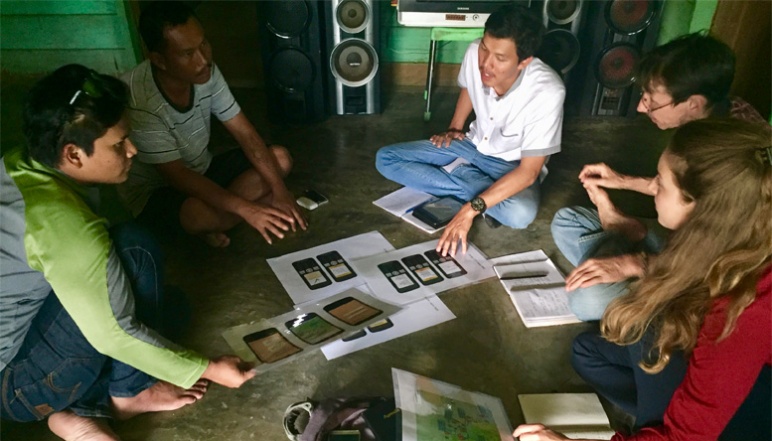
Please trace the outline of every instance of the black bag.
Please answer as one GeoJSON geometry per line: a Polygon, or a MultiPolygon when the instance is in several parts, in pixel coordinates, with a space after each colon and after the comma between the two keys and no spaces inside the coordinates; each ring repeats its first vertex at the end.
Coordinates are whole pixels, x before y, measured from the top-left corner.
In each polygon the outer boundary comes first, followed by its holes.
{"type": "Polygon", "coordinates": [[[331,432],[338,430],[349,430],[358,431],[361,441],[401,441],[401,421],[399,409],[395,409],[394,399],[382,397],[366,397],[364,398],[348,398],[326,399],[319,402],[311,400],[290,405],[285,412],[284,419],[284,429],[289,439],[293,441],[328,441],[331,432]]]}

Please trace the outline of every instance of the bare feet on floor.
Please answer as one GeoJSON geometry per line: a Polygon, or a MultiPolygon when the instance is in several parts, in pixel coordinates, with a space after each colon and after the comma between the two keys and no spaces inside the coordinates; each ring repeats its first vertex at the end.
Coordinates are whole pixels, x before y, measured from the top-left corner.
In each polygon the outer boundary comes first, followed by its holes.
{"type": "Polygon", "coordinates": [[[204,380],[200,380],[189,389],[184,389],[163,381],[159,381],[152,386],[133,397],[111,397],[113,412],[116,419],[121,420],[127,419],[142,413],[174,410],[196,402],[203,397],[206,392],[208,385],[208,381],[204,380]]]}
{"type": "Polygon", "coordinates": [[[225,233],[219,232],[210,233],[204,234],[200,236],[204,241],[208,245],[215,248],[222,248],[227,247],[230,243],[230,239],[225,233]]]}
{"type": "Polygon", "coordinates": [[[51,431],[61,438],[67,441],[114,441],[119,440],[118,436],[112,431],[105,419],[101,418],[90,418],[79,416],[70,411],[66,410],[51,415],[48,419],[48,425],[51,431]]]}
{"type": "Polygon", "coordinates": [[[643,240],[647,233],[647,229],[645,225],[636,219],[625,215],[619,211],[610,199],[607,192],[603,189],[594,185],[586,185],[585,187],[590,198],[597,208],[601,224],[604,230],[609,231],[616,231],[622,234],[634,243],[643,240]]]}

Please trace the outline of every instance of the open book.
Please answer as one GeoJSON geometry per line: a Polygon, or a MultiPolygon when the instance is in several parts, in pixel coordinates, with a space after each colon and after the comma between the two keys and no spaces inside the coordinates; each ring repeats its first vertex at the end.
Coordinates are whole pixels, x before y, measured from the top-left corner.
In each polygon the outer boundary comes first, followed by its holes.
{"type": "Polygon", "coordinates": [[[568,294],[565,290],[565,279],[558,269],[542,250],[498,257],[490,260],[494,265],[494,269],[506,291],[509,295],[524,324],[527,328],[575,323],[581,322],[571,311],[568,305],[568,294]]]}
{"type": "Polygon", "coordinates": [[[518,395],[521,408],[526,423],[540,423],[571,438],[601,439],[610,440],[615,433],[610,427],[608,418],[596,394],[592,393],[559,393],[555,394],[530,394],[518,395]]]}
{"type": "Polygon", "coordinates": [[[419,206],[424,203],[437,198],[429,194],[412,189],[407,187],[403,187],[373,202],[373,204],[413,225],[428,233],[433,234],[443,229],[444,227],[435,229],[413,216],[412,211],[419,206]]]}

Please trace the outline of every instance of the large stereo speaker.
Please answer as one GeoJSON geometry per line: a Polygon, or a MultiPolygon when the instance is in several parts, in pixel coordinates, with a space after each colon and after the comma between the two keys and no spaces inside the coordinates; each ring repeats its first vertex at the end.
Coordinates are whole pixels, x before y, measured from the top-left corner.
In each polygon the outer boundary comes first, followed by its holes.
{"type": "Polygon", "coordinates": [[[567,86],[566,113],[587,116],[635,116],[638,97],[634,87],[636,70],[643,53],[653,48],[658,35],[662,4],[662,0],[603,0],[605,1],[585,1],[587,9],[579,39],[582,44],[582,50],[577,65],[567,86]]]}
{"type": "Polygon", "coordinates": [[[544,0],[542,6],[543,22],[547,31],[544,36],[541,47],[536,51],[536,56],[546,63],[562,76],[564,81],[568,80],[570,71],[575,67],[579,59],[582,48],[579,39],[579,35],[584,18],[586,5],[591,0],[544,0]]]}
{"type": "Polygon", "coordinates": [[[327,49],[326,56],[329,68],[328,83],[328,98],[330,113],[341,115],[346,114],[371,114],[380,112],[380,70],[378,52],[378,0],[329,0],[323,2],[327,10],[327,49]]]}
{"type": "Polygon", "coordinates": [[[321,15],[318,0],[271,0],[258,2],[261,21],[261,47],[269,118],[275,122],[305,122],[322,120],[326,115],[324,87],[325,83],[322,59],[323,38],[320,29],[321,15]]]}

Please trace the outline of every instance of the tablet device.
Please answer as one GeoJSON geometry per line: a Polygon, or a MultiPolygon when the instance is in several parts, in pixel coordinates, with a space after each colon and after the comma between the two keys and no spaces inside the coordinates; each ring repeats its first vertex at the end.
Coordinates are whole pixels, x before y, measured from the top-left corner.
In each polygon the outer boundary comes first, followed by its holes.
{"type": "Polygon", "coordinates": [[[425,223],[435,229],[442,227],[448,224],[453,217],[457,214],[465,202],[464,202],[453,196],[446,196],[431,200],[417,207],[413,212],[414,217],[425,223]]]}

